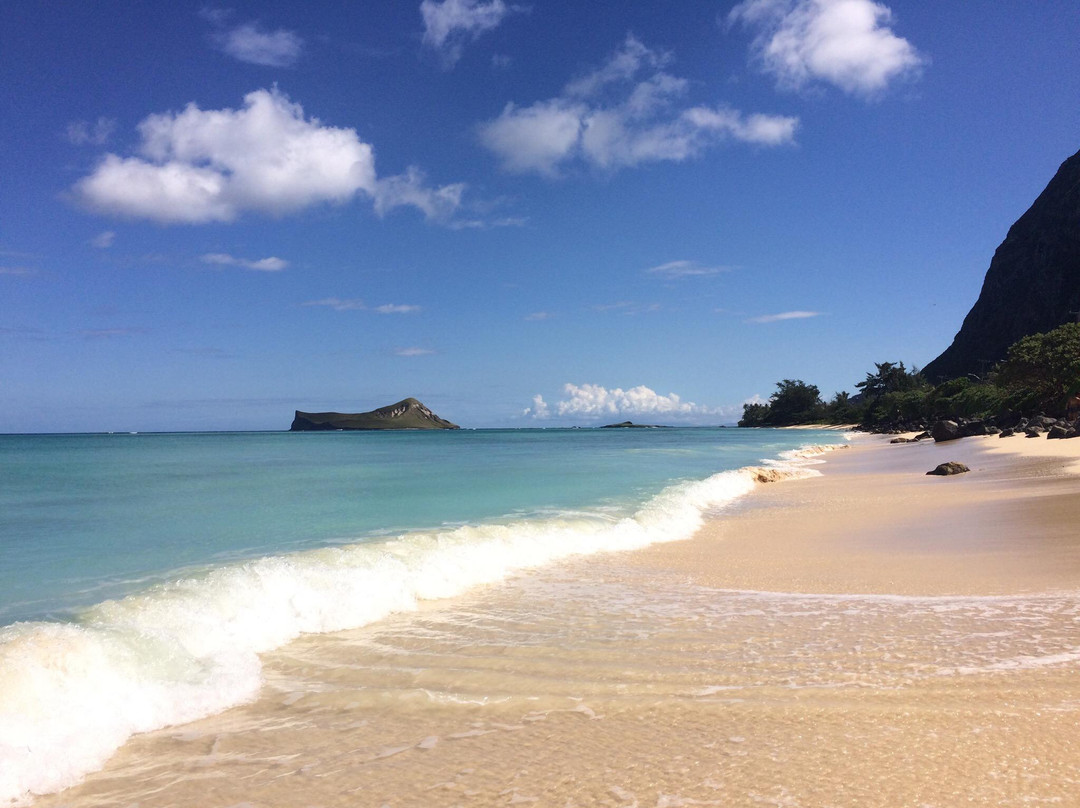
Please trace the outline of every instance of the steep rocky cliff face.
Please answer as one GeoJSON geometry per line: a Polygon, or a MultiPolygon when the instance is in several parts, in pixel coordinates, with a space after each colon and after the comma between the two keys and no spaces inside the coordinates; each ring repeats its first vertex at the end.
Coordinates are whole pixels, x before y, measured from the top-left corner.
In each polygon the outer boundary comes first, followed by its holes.
{"type": "Polygon", "coordinates": [[[1056,174],[1028,211],[1013,225],[992,259],[978,299],[966,317],[951,346],[922,370],[932,382],[973,374],[980,375],[1004,356],[1008,347],[1023,336],[1047,331],[1076,319],[1080,310],[1080,151],[1062,163],[1056,174]]]}

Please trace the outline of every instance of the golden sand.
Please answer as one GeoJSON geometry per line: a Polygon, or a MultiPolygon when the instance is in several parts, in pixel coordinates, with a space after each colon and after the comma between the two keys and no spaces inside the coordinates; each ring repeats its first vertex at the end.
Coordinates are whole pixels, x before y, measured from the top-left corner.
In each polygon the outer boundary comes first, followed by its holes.
{"type": "Polygon", "coordinates": [[[83,785],[38,801],[41,806],[640,806],[802,806],[1080,806],[1080,478],[1065,471],[1080,456],[1080,441],[969,439],[949,444],[870,445],[830,455],[820,478],[763,485],[689,541],[559,564],[359,630],[302,639],[264,658],[267,682],[258,701],[199,722],[136,737],[83,785]],[[961,460],[973,470],[959,477],[929,478],[923,473],[946,460],[961,460]]]}

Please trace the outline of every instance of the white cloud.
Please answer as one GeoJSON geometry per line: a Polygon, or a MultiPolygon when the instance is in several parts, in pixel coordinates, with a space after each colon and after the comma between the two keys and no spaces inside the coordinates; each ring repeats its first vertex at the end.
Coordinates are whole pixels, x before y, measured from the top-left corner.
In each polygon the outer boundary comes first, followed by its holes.
{"type": "Polygon", "coordinates": [[[747,323],[763,324],[796,319],[806,319],[821,316],[822,312],[797,310],[774,314],[757,316],[747,319],[747,323]]]}
{"type": "Polygon", "coordinates": [[[139,335],[147,333],[147,329],[135,327],[136,328],[114,328],[102,329],[84,330],[80,333],[84,338],[91,339],[105,339],[122,338],[139,335]]]}
{"type": "Polygon", "coordinates": [[[373,194],[376,184],[372,146],[360,141],[355,130],[324,126],[316,119],[306,120],[300,106],[275,89],[249,92],[242,109],[201,110],[192,102],[180,113],[151,114],[138,126],[142,140],[139,157],[125,158],[109,153],[91,175],[78,182],[73,190],[84,203],[98,212],[152,219],[164,223],[197,223],[234,220],[242,211],[251,210],[280,215],[322,202],[344,202],[361,192],[373,194]]]}
{"type": "Polygon", "coordinates": [[[694,261],[682,260],[677,260],[647,269],[645,273],[669,279],[679,279],[689,277],[709,276],[729,271],[730,267],[720,266],[703,266],[694,261]]]}
{"type": "Polygon", "coordinates": [[[407,347],[395,349],[394,354],[401,357],[416,357],[421,356],[432,355],[436,352],[434,350],[420,347],[407,347]]]}
{"type": "Polygon", "coordinates": [[[726,139],[762,145],[779,145],[793,141],[798,118],[757,114],[748,116],[722,106],[682,107],[677,103],[688,91],[689,83],[662,70],[671,57],[649,49],[630,35],[619,50],[601,67],[568,83],[560,96],[521,107],[509,102],[498,117],[479,126],[480,141],[498,157],[503,168],[510,172],[556,176],[564,166],[577,160],[596,168],[612,170],[657,161],[679,162],[699,156],[708,147],[726,139]]]}
{"type": "Polygon", "coordinates": [[[545,419],[550,417],[550,409],[540,393],[533,397],[533,406],[523,410],[522,414],[525,416],[531,416],[537,419],[545,419]]]}
{"type": "Polygon", "coordinates": [[[296,34],[287,30],[263,31],[256,23],[246,23],[227,31],[219,32],[214,38],[219,47],[227,54],[240,61],[252,64],[275,67],[291,67],[301,57],[304,41],[296,34]]]}
{"type": "Polygon", "coordinates": [[[249,211],[281,216],[320,203],[344,203],[361,194],[373,200],[380,215],[399,206],[416,206],[429,218],[448,223],[461,200],[464,184],[425,189],[421,172],[412,168],[403,176],[377,180],[372,146],[361,141],[354,129],[327,126],[314,118],[305,118],[302,107],[276,89],[249,92],[241,109],[202,110],[192,102],[181,112],[150,115],[138,125],[141,141],[138,156],[106,155],[93,173],[76,183],[72,191],[83,204],[100,213],[148,219],[167,224],[184,223],[228,222],[249,211]]]}
{"type": "Polygon", "coordinates": [[[766,71],[774,75],[781,87],[798,89],[816,80],[831,83],[847,93],[864,96],[878,95],[895,79],[915,75],[928,62],[911,43],[891,31],[892,13],[888,7],[872,0],[745,0],[730,11],[729,22],[740,22],[758,30],[753,47],[756,56],[766,71]]]}
{"type": "Polygon", "coordinates": [[[116,128],[117,124],[116,120],[103,117],[100,117],[93,123],[82,120],[69,123],[66,132],[67,139],[74,145],[103,145],[109,140],[116,128]]]}
{"type": "Polygon", "coordinates": [[[525,415],[538,419],[548,418],[553,414],[560,417],[574,416],[588,418],[604,418],[642,416],[658,417],[667,420],[689,421],[699,417],[720,415],[724,412],[719,408],[712,408],[684,401],[675,393],[662,395],[643,385],[624,390],[620,388],[609,389],[597,384],[576,385],[568,382],[563,389],[565,398],[553,404],[548,404],[539,394],[533,398],[533,406],[523,411],[525,415]]]}
{"type": "Polygon", "coordinates": [[[445,66],[452,67],[460,57],[465,44],[485,32],[498,27],[509,14],[525,10],[517,6],[509,6],[502,0],[492,0],[485,2],[478,0],[423,0],[419,6],[424,25],[423,43],[441,53],[445,66]]]}
{"type": "Polygon", "coordinates": [[[329,307],[336,311],[341,311],[362,310],[366,308],[364,301],[358,298],[343,299],[332,297],[317,300],[307,301],[300,305],[307,307],[329,307]]]}
{"type": "Polygon", "coordinates": [[[426,186],[424,173],[415,167],[410,167],[404,174],[378,180],[374,192],[374,201],[376,213],[382,216],[394,208],[404,206],[412,206],[421,210],[428,219],[439,222],[449,222],[461,205],[461,199],[466,186],[463,182],[432,188],[426,186]]]}
{"type": "Polygon", "coordinates": [[[540,311],[532,313],[525,316],[525,321],[536,322],[552,319],[555,315],[553,313],[545,311],[540,311]]]}
{"type": "Polygon", "coordinates": [[[358,298],[343,299],[334,297],[323,298],[323,299],[307,301],[300,305],[307,307],[326,307],[338,311],[370,310],[380,314],[410,314],[419,312],[423,309],[420,305],[400,304],[384,304],[369,308],[362,299],[358,298]]]}
{"type": "Polygon", "coordinates": [[[534,172],[554,177],[560,163],[569,158],[579,146],[584,119],[589,109],[583,104],[574,104],[562,99],[536,102],[529,107],[519,108],[509,102],[498,118],[481,125],[479,132],[482,144],[498,156],[504,169],[513,173],[534,172]]]}
{"type": "Polygon", "coordinates": [[[114,242],[116,234],[114,231],[108,230],[99,234],[90,240],[90,245],[99,249],[105,249],[111,247],[114,242]]]}
{"type": "Polygon", "coordinates": [[[222,253],[212,253],[201,256],[202,263],[221,266],[234,266],[256,271],[269,272],[277,272],[282,271],[290,265],[288,261],[273,256],[256,260],[240,258],[222,253]]]}

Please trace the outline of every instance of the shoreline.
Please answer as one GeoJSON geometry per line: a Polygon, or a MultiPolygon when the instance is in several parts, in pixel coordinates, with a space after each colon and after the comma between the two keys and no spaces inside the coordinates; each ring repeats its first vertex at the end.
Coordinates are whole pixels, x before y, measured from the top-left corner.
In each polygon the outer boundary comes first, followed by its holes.
{"type": "Polygon", "coordinates": [[[671,565],[712,586],[766,591],[919,595],[988,595],[1075,588],[1080,582],[1080,539],[1072,541],[1080,516],[1080,442],[985,436],[940,443],[887,444],[888,436],[856,437],[849,451],[826,455],[822,476],[758,490],[710,523],[689,542],[643,549],[640,564],[652,553],[658,565],[671,565]],[[972,471],[953,477],[927,477],[924,472],[952,459],[967,464],[972,471]]]}
{"type": "Polygon", "coordinates": [[[1024,438],[891,445],[870,437],[826,458],[821,476],[764,486],[720,511],[692,539],[558,562],[360,629],[303,637],[263,657],[266,683],[255,701],[196,722],[136,736],[84,784],[37,800],[38,806],[126,804],[146,799],[177,806],[228,805],[611,805],[838,806],[1071,804],[1080,799],[1080,678],[1075,616],[1080,608],[1080,554],[1074,534],[1080,478],[1066,472],[1080,445],[1054,446],[1050,458],[1024,438]],[[925,471],[946,460],[964,461],[973,471],[952,478],[925,477],[925,471]]]}

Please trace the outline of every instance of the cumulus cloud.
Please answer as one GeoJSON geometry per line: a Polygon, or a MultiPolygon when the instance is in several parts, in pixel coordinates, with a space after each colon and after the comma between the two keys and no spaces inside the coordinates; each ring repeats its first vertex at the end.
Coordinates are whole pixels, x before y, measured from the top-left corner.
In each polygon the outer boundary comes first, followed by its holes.
{"type": "Polygon", "coordinates": [[[797,310],[773,314],[763,315],[750,318],[745,322],[759,324],[763,324],[796,319],[806,319],[821,316],[822,312],[797,310]]]}
{"type": "Polygon", "coordinates": [[[68,141],[75,145],[104,145],[111,137],[117,126],[117,120],[103,117],[99,117],[94,123],[83,120],[75,121],[68,124],[66,135],[68,141]]]}
{"type": "Polygon", "coordinates": [[[754,55],[765,71],[775,76],[781,87],[797,89],[815,81],[831,83],[849,94],[867,96],[879,94],[895,79],[916,75],[927,61],[908,40],[898,36],[891,30],[892,14],[888,7],[872,0],[745,0],[730,11],[729,21],[743,24],[758,31],[753,46],[754,55]]]}
{"type": "Polygon", "coordinates": [[[705,266],[689,260],[676,260],[647,269],[646,273],[652,275],[673,280],[691,277],[709,276],[729,271],[730,267],[720,266],[705,266]]]}
{"type": "Polygon", "coordinates": [[[273,256],[254,260],[235,257],[231,255],[222,253],[212,253],[201,256],[202,263],[220,266],[233,266],[261,272],[277,272],[285,270],[289,265],[289,261],[273,256]]]}
{"type": "Polygon", "coordinates": [[[621,388],[609,389],[601,385],[593,384],[577,385],[568,382],[563,388],[564,398],[552,404],[545,401],[541,395],[534,396],[533,405],[523,411],[524,415],[538,419],[572,416],[587,418],[601,418],[643,416],[653,416],[671,420],[692,420],[696,417],[721,415],[723,410],[683,401],[676,393],[662,395],[643,385],[625,390],[621,388]]]}
{"type": "Polygon", "coordinates": [[[446,67],[452,67],[460,57],[466,44],[485,32],[498,27],[510,13],[523,11],[523,7],[507,5],[503,0],[492,0],[485,2],[478,0],[423,0],[419,6],[424,26],[423,43],[439,52],[446,67]]]}
{"type": "Polygon", "coordinates": [[[325,126],[316,119],[305,119],[301,106],[291,101],[277,89],[249,92],[241,109],[203,110],[191,102],[182,112],[149,115],[138,127],[141,136],[140,157],[106,156],[94,172],[76,184],[74,191],[85,204],[99,212],[151,219],[165,223],[197,223],[232,220],[245,210],[281,215],[321,202],[344,202],[361,192],[373,195],[376,182],[372,146],[360,141],[354,130],[325,126]]]}
{"type": "Polygon", "coordinates": [[[219,31],[214,38],[216,43],[222,51],[240,61],[252,64],[274,67],[289,67],[295,64],[302,54],[304,40],[292,31],[281,29],[270,31],[263,30],[255,23],[246,23],[226,31],[219,31]]]}
{"type": "Polygon", "coordinates": [[[690,106],[680,103],[690,83],[663,70],[671,57],[648,48],[630,35],[621,48],[599,68],[570,82],[559,96],[521,107],[509,102],[498,117],[479,126],[480,142],[496,155],[505,171],[557,176],[566,165],[578,161],[595,168],[610,170],[658,161],[679,162],[699,156],[706,148],[727,139],[773,147],[793,141],[798,118],[758,114],[747,115],[727,107],[690,106]]]}
{"type": "Polygon", "coordinates": [[[99,234],[90,240],[90,245],[99,249],[105,249],[111,247],[114,242],[116,235],[115,231],[107,230],[99,234]]]}
{"type": "Polygon", "coordinates": [[[228,222],[249,211],[280,216],[322,203],[344,203],[360,195],[373,199],[380,213],[404,205],[416,206],[432,219],[449,218],[465,187],[458,185],[429,190],[424,188],[421,174],[413,168],[402,177],[377,180],[372,146],[361,141],[354,129],[327,126],[315,118],[306,118],[302,107],[275,88],[248,93],[241,109],[202,110],[192,102],[181,112],[150,115],[138,125],[141,141],[138,156],[105,155],[94,172],[74,185],[75,197],[92,210],[106,214],[148,219],[166,224],[228,222]]]}

